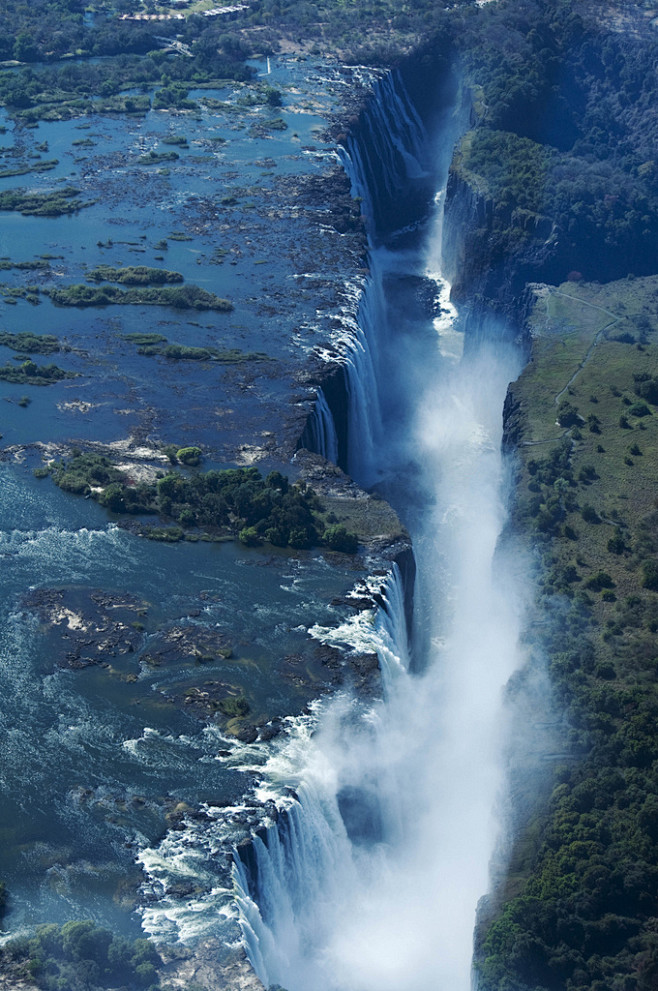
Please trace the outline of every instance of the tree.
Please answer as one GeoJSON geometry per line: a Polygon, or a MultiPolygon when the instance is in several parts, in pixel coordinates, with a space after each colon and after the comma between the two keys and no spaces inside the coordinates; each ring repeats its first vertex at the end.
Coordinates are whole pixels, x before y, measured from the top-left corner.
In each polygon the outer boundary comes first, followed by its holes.
{"type": "Polygon", "coordinates": [[[192,447],[181,448],[176,453],[176,457],[179,462],[188,466],[196,466],[200,464],[202,452],[200,448],[192,446],[192,447]]]}
{"type": "Polygon", "coordinates": [[[126,511],[126,506],[123,487],[120,483],[114,482],[107,486],[104,491],[100,494],[98,499],[99,503],[114,512],[119,513],[126,511]]]}
{"type": "Polygon", "coordinates": [[[580,422],[581,420],[577,407],[567,401],[563,401],[558,408],[557,419],[560,426],[565,427],[574,426],[580,422]]]}
{"type": "Polygon", "coordinates": [[[358,548],[358,539],[356,534],[347,531],[344,525],[334,525],[327,528],[323,535],[323,541],[330,549],[346,553],[353,554],[357,552],[358,548]]]}
{"type": "Polygon", "coordinates": [[[13,54],[14,59],[21,62],[32,62],[37,60],[39,55],[38,50],[32,39],[31,35],[25,32],[21,32],[17,37],[14,45],[13,54]]]}

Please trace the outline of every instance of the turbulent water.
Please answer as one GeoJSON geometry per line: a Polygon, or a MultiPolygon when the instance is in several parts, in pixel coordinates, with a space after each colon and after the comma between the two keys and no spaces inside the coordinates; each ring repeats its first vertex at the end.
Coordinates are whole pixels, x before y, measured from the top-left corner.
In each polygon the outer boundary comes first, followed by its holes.
{"type": "MultiPolygon", "coordinates": [[[[356,189],[374,216],[379,189],[369,158],[413,181],[432,170],[437,196],[417,238],[382,238],[375,223],[372,231],[369,282],[360,306],[358,335],[348,359],[350,407],[350,472],[363,483],[378,486],[402,513],[411,531],[418,570],[410,661],[399,591],[394,582],[387,591],[387,608],[374,627],[342,630],[343,642],[362,645],[364,636],[378,648],[384,679],[384,700],[374,707],[343,697],[324,710],[313,734],[305,727],[269,765],[267,779],[274,789],[293,784],[299,799],[238,867],[243,929],[253,965],[266,986],[277,982],[291,991],[465,991],[471,987],[472,944],[477,903],[489,887],[489,865],[500,830],[499,813],[504,791],[505,718],[502,689],[519,662],[519,565],[507,560],[498,543],[505,520],[506,467],[501,454],[502,408],[508,382],[518,374],[520,359],[503,327],[485,320],[465,349],[447,286],[441,278],[442,195],[457,122],[444,118],[441,145],[425,135],[399,85],[388,82],[374,99],[367,155],[355,142],[346,161],[356,189]],[[434,312],[417,302],[433,286],[434,312]],[[395,146],[378,153],[381,140],[395,146]]],[[[387,196],[401,178],[387,179],[387,196]]]]}
{"type": "MultiPolygon", "coordinates": [[[[1,111],[0,192],[16,187],[15,167],[35,164],[48,147],[53,169],[26,172],[19,184],[35,194],[72,181],[87,205],[75,214],[56,217],[3,212],[0,246],[5,263],[1,289],[4,331],[54,334],[64,346],[51,358],[36,353],[37,364],[55,363],[75,376],[40,389],[19,381],[0,383],[0,735],[0,878],[9,892],[0,943],[41,923],[88,917],[124,932],[172,940],[213,932],[230,941],[240,934],[222,927],[222,912],[230,897],[230,870],[216,858],[217,843],[246,833],[251,820],[241,805],[251,780],[242,770],[255,762],[248,746],[222,735],[209,710],[194,705],[209,689],[247,695],[254,725],[297,715],[337,677],[306,630],[315,624],[337,624],[353,609],[339,604],[365,570],[347,556],[343,566],[314,551],[300,556],[270,548],[267,553],[230,543],[169,545],[143,540],[113,523],[96,502],[63,492],[31,469],[66,452],[66,444],[108,443],[131,461],[135,443],[153,453],[159,443],[202,446],[208,467],[224,467],[268,455],[260,467],[287,470],[277,451],[292,448],[313,396],[296,378],[318,340],[330,340],[331,278],[340,286],[345,237],[310,218],[291,219],[289,189],[317,179],[320,190],[336,160],[327,120],[361,76],[327,67],[324,59],[255,61],[253,68],[284,94],[280,125],[271,133],[271,107],[246,104],[244,86],[230,84],[191,93],[200,106],[193,114],[157,111],[142,115],[96,115],[22,127],[1,111]],[[57,307],[43,289],[82,283],[98,265],[166,267],[193,284],[231,298],[236,309],[222,312],[147,306],[57,307]],[[177,361],[140,353],[132,336],[147,330],[187,346],[267,354],[269,361],[177,361]],[[231,657],[200,664],[191,641],[215,630],[231,646],[231,657]],[[150,167],[147,152],[177,147],[166,169],[150,167]],[[61,614],[38,609],[44,601],[61,603],[61,614]],[[324,264],[328,273],[319,290],[314,267],[324,264]],[[196,813],[183,824],[180,808],[196,813]]],[[[330,413],[319,402],[317,444],[335,459],[336,440],[330,413]]],[[[17,355],[6,338],[0,346],[0,364],[12,366],[17,355]]]]}
{"type": "Polygon", "coordinates": [[[231,544],[168,546],[142,540],[106,521],[104,512],[92,500],[72,500],[61,491],[30,478],[19,464],[0,464],[0,573],[3,581],[0,609],[0,730],[2,734],[0,875],[12,893],[5,925],[10,934],[36,923],[88,916],[134,935],[141,930],[134,910],[139,883],[148,878],[149,904],[143,911],[144,929],[162,939],[188,938],[217,927],[217,909],[229,900],[230,891],[218,892],[220,865],[213,864],[217,833],[205,821],[189,832],[173,831],[160,843],[166,825],[165,814],[179,804],[239,807],[247,783],[241,767],[250,761],[249,748],[223,736],[216,725],[206,726],[171,702],[176,693],[214,677],[236,678],[246,669],[255,704],[282,715],[302,709],[306,696],[296,701],[294,687],[275,671],[279,659],[303,650],[309,625],[337,623],[341,613],[323,603],[328,596],[341,594],[355,578],[351,569],[345,576],[320,558],[267,560],[231,544]],[[105,664],[74,671],[60,668],[68,638],[64,623],[50,629],[24,607],[25,590],[43,586],[83,594],[90,588],[136,595],[145,606],[143,644],[123,656],[106,649],[105,664]],[[160,632],[192,625],[240,631],[234,657],[209,673],[184,654],[155,667],[145,659],[160,632]],[[168,898],[177,885],[195,896],[168,898]]]}

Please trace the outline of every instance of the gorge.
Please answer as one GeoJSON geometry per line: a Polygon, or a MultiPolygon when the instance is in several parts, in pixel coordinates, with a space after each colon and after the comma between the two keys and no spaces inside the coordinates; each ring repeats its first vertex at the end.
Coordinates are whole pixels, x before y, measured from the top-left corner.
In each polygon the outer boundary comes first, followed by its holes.
{"type": "MultiPolygon", "coordinates": [[[[271,827],[238,861],[242,925],[251,961],[265,986],[279,984],[293,991],[396,989],[466,991],[472,986],[471,964],[477,903],[489,888],[489,866],[501,825],[506,763],[504,685],[521,662],[519,639],[524,566],[508,559],[500,539],[506,515],[507,470],[501,450],[503,404],[508,384],[520,371],[522,355],[512,328],[479,313],[474,327],[454,310],[441,270],[444,191],[455,141],[468,118],[468,108],[460,107],[454,78],[434,80],[440,108],[428,130],[414,109],[400,73],[380,82],[343,157],[370,230],[368,274],[359,305],[357,333],[345,360],[348,407],[347,466],[352,477],[388,497],[410,529],[417,567],[413,617],[407,630],[401,590],[388,585],[383,612],[369,637],[377,645],[385,699],[373,704],[343,696],[323,707],[315,732],[302,748],[296,739],[265,767],[266,779],[296,792],[277,827],[271,827]]],[[[358,649],[365,631],[357,627],[329,634],[358,649]]]]}

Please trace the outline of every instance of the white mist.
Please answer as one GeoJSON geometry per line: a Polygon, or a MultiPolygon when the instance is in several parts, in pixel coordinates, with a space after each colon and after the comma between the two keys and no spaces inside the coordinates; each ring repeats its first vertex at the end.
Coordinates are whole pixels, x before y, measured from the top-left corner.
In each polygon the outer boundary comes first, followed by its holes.
{"type": "MultiPolygon", "coordinates": [[[[454,311],[449,305],[419,341],[387,317],[386,274],[438,274],[441,232],[440,197],[435,222],[428,234],[425,256],[373,250],[369,313],[378,315],[379,324],[365,327],[354,368],[367,367],[369,380],[353,382],[352,393],[376,407],[377,430],[369,429],[353,455],[352,472],[371,481],[375,463],[395,502],[406,503],[417,565],[413,674],[402,664],[386,664],[385,701],[373,706],[340,698],[325,710],[315,735],[296,736],[268,765],[269,780],[297,787],[301,805],[294,804],[287,827],[256,843],[257,868],[252,871],[252,899],[242,895],[243,928],[251,959],[265,985],[277,983],[291,991],[470,991],[476,903],[489,889],[489,866],[500,828],[496,813],[504,790],[505,723],[502,689],[519,663],[518,567],[510,567],[497,546],[505,520],[505,466],[501,453],[503,404],[508,384],[519,373],[520,357],[495,326],[484,329],[461,356],[454,311]],[[385,436],[385,448],[370,443],[385,436]]],[[[403,659],[407,649],[400,631],[400,598],[389,589],[389,621],[371,631],[383,659],[394,650],[403,659]]],[[[248,889],[247,874],[241,870],[241,888],[248,889]]]]}

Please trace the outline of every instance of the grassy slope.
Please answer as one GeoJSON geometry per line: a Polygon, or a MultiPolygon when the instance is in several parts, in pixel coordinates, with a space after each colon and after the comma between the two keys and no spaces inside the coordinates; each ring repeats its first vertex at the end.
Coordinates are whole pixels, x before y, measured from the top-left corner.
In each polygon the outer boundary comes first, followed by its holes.
{"type": "MultiPolygon", "coordinates": [[[[658,276],[599,285],[567,284],[557,288],[547,287],[540,296],[533,317],[534,342],[532,360],[513,389],[522,404],[525,427],[521,447],[520,512],[527,517],[531,496],[528,463],[541,459],[565,437],[572,442],[570,464],[575,483],[571,487],[574,507],[564,516],[547,552],[557,566],[575,565],[579,577],[571,585],[585,584],[597,572],[604,569],[612,576],[617,602],[634,593],[653,603],[654,594],[642,590],[641,563],[646,555],[639,550],[615,553],[606,549],[609,539],[620,533],[630,549],[637,544],[644,519],[655,509],[658,450],[658,408],[649,404],[650,414],[639,417],[632,413],[640,398],[634,391],[634,375],[658,373],[658,317],[654,301],[658,296],[658,276]],[[557,420],[561,403],[570,402],[584,421],[575,427],[561,427],[557,420]],[[642,313],[653,328],[641,335],[647,342],[638,346],[640,335],[637,319],[642,313]],[[581,515],[585,503],[593,506],[600,522],[586,522],[581,515]],[[571,526],[578,539],[564,538],[564,527],[571,526]],[[591,415],[599,419],[594,433],[587,421],[591,415]],[[626,417],[628,427],[619,426],[621,417],[626,417]],[[591,478],[580,478],[592,468],[591,478]]],[[[592,596],[594,613],[601,627],[620,610],[616,603],[592,596]]],[[[595,634],[601,650],[609,653],[599,629],[595,634]]]]}
{"type": "Polygon", "coordinates": [[[560,991],[643,991],[658,986],[658,945],[655,914],[658,870],[658,811],[654,809],[658,762],[658,743],[655,730],[658,707],[658,592],[645,586],[646,569],[658,556],[658,520],[655,479],[658,460],[658,406],[648,403],[649,413],[640,417],[631,412],[638,401],[634,376],[658,373],[658,276],[599,285],[575,283],[540,288],[531,323],[535,337],[530,362],[513,388],[518,462],[515,526],[532,548],[538,564],[538,589],[530,647],[537,665],[548,665],[559,708],[567,714],[558,749],[552,794],[519,837],[492,913],[483,923],[486,934],[478,952],[485,991],[526,991],[530,988],[560,991]],[[577,409],[579,419],[568,427],[557,422],[564,401],[577,409]]]}

